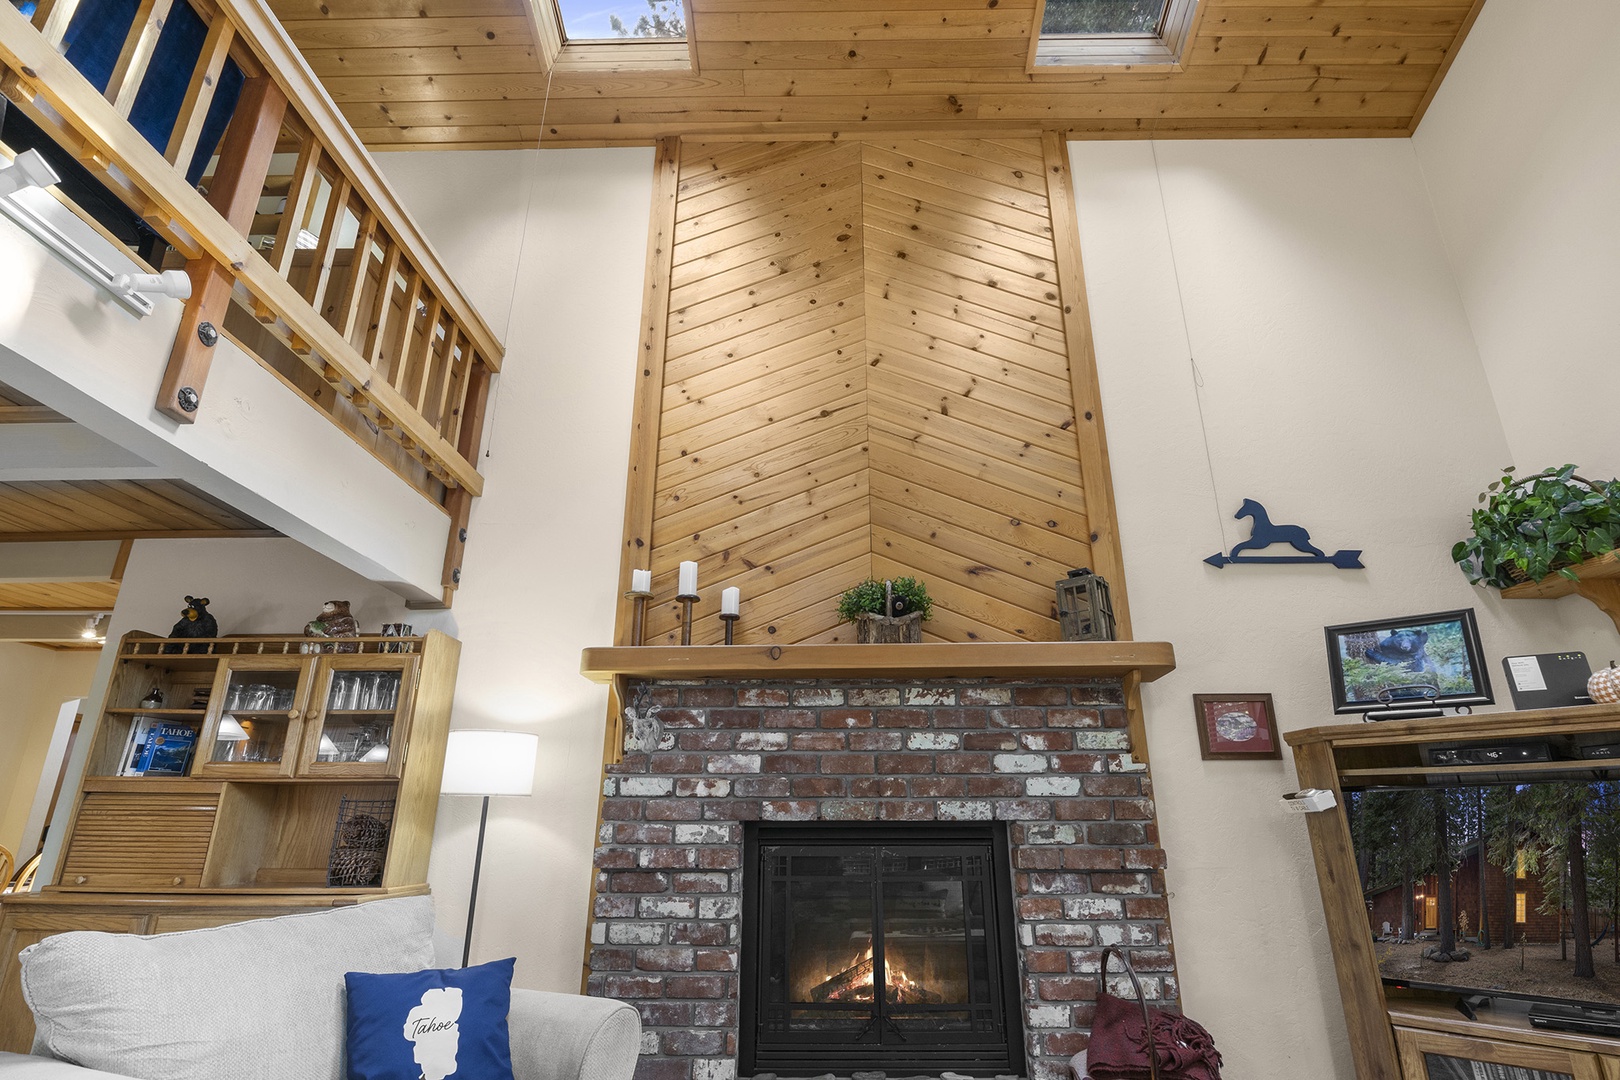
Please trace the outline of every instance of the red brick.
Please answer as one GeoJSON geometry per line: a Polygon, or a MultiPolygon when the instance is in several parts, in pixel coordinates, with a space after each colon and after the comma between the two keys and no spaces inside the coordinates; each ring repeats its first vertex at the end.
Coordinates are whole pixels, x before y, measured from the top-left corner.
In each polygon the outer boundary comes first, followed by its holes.
{"type": "Polygon", "coordinates": [[[818,731],[816,732],[796,732],[791,737],[791,746],[793,750],[802,751],[828,752],[845,750],[846,736],[843,732],[818,731]]]}
{"type": "Polygon", "coordinates": [[[694,1007],[690,1002],[673,1002],[661,1000],[637,1001],[635,1005],[645,1027],[676,1026],[686,1026],[692,1023],[694,1007]]]}
{"type": "Polygon", "coordinates": [[[1024,896],[1017,899],[1016,905],[1019,916],[1027,920],[1048,920],[1061,919],[1063,915],[1063,902],[1060,898],[1047,896],[1039,897],[1024,896]]]}
{"type": "Polygon", "coordinates": [[[795,798],[823,798],[843,796],[847,790],[847,781],[841,778],[833,777],[810,776],[793,778],[790,791],[795,798]]]}
{"type": "Polygon", "coordinates": [[[678,799],[654,799],[646,801],[646,816],[648,820],[659,821],[692,821],[700,819],[702,807],[695,801],[678,799]]]}
{"type": "Polygon", "coordinates": [[[960,798],[967,794],[967,784],[965,778],[957,777],[920,777],[908,780],[909,793],[912,798],[960,798]]]}
{"type": "Polygon", "coordinates": [[[760,803],[758,799],[735,799],[707,801],[703,807],[703,820],[716,821],[749,821],[758,820],[760,815],[760,803]]]}
{"type": "Polygon", "coordinates": [[[711,894],[727,892],[730,888],[730,875],[722,872],[702,872],[678,873],[672,875],[674,889],[677,894],[711,894]]]}
{"type": "Polygon", "coordinates": [[[667,891],[669,886],[669,875],[661,873],[631,872],[618,872],[610,875],[609,891],[617,893],[661,893],[667,891]]]}
{"type": "Polygon", "coordinates": [[[636,851],[622,848],[598,848],[595,854],[593,862],[594,866],[601,869],[634,869],[638,863],[638,856],[636,851]]]}
{"type": "Polygon", "coordinates": [[[721,972],[736,971],[738,963],[737,953],[733,950],[708,948],[695,950],[696,970],[702,971],[721,972]]]}
{"type": "Polygon", "coordinates": [[[646,772],[649,755],[635,752],[627,752],[621,758],[619,762],[606,767],[606,772],[612,775],[633,775],[646,772]]]}
{"type": "Polygon", "coordinates": [[[1029,892],[1036,894],[1065,894],[1072,895],[1088,892],[1087,883],[1083,875],[1068,873],[1037,872],[1029,874],[1029,892]]]}
{"type": "Polygon", "coordinates": [[[929,710],[917,708],[887,708],[877,710],[874,715],[878,726],[886,728],[923,728],[929,726],[929,710]]]}
{"type": "Polygon", "coordinates": [[[818,727],[819,719],[815,710],[807,709],[778,709],[771,712],[769,723],[773,727],[779,729],[812,729],[818,727]]]}
{"type": "Polygon", "coordinates": [[[695,865],[695,850],[689,847],[649,848],[644,853],[646,861],[641,864],[644,868],[657,869],[685,869],[695,865]]]}
{"type": "Polygon", "coordinates": [[[1069,754],[1059,753],[1053,755],[1052,764],[1055,771],[1067,774],[1085,774],[1102,773],[1106,771],[1106,755],[1093,753],[1075,753],[1069,754]]]}
{"type": "Polygon", "coordinates": [[[660,1049],[664,1055],[688,1057],[714,1055],[724,1053],[725,1041],[724,1033],[716,1030],[700,1030],[688,1029],[661,1032],[660,1037],[660,1049]]]}
{"type": "Polygon", "coordinates": [[[1061,868],[1062,851],[1056,847],[1020,847],[1013,852],[1013,864],[1015,868],[1026,870],[1055,870],[1061,868]]]}
{"type": "Polygon", "coordinates": [[[661,774],[693,774],[702,772],[704,761],[702,755],[695,753],[668,753],[655,756],[651,762],[651,772],[661,774]]]}
{"type": "Polygon", "coordinates": [[[1112,816],[1117,821],[1139,821],[1152,820],[1154,816],[1154,808],[1151,800],[1141,799],[1114,799],[1112,805],[1112,816]]]}
{"type": "Polygon", "coordinates": [[[1094,845],[1140,845],[1148,841],[1143,825],[1126,823],[1098,823],[1089,825],[1086,830],[1087,842],[1094,845]]]}
{"type": "Polygon", "coordinates": [[[589,965],[593,972],[630,971],[634,966],[634,950],[626,948],[595,946],[591,949],[589,965]]]}
{"type": "Polygon", "coordinates": [[[688,947],[643,947],[635,951],[636,966],[642,971],[689,971],[693,969],[695,956],[693,948],[688,947]]]}
{"type": "Polygon", "coordinates": [[[967,779],[968,796],[975,798],[1008,798],[1020,796],[1025,792],[1024,779],[1012,777],[972,776],[967,779]]]}
{"type": "Polygon", "coordinates": [[[730,977],[722,975],[707,975],[694,975],[670,976],[665,979],[664,993],[667,997],[676,999],[689,998],[715,999],[728,997],[730,977]]]}
{"type": "Polygon", "coordinates": [[[761,726],[761,712],[756,709],[715,709],[709,711],[707,726],[712,729],[734,729],[756,730],[761,726]]]}
{"type": "Polygon", "coordinates": [[[1125,853],[1125,865],[1127,869],[1140,870],[1162,870],[1166,864],[1166,856],[1162,850],[1155,848],[1146,849],[1128,849],[1125,853]]]}
{"type": "Polygon", "coordinates": [[[734,1002],[713,1002],[703,1001],[692,1003],[692,1023],[698,1026],[732,1028],[738,1024],[738,1005],[734,1002]]]}
{"type": "Polygon", "coordinates": [[[1047,711],[1047,725],[1056,728],[1099,728],[1103,726],[1102,718],[1097,710],[1082,708],[1054,708],[1047,711]]]}
{"type": "Polygon", "coordinates": [[[654,998],[662,996],[664,991],[663,979],[659,977],[631,975],[610,975],[604,981],[604,991],[607,996],[618,998],[654,998]]]}
{"type": "Polygon", "coordinates": [[[1125,903],[1125,911],[1128,918],[1135,920],[1166,919],[1170,916],[1166,899],[1156,897],[1150,898],[1126,898],[1125,903]]]}
{"type": "Polygon", "coordinates": [[[1044,1053],[1053,1057],[1070,1058],[1088,1047],[1088,1034],[1080,1032],[1055,1032],[1046,1034],[1041,1039],[1044,1053]]]}
{"type": "Polygon", "coordinates": [[[1092,889],[1097,892],[1113,894],[1127,894],[1146,895],[1152,891],[1152,885],[1148,876],[1143,874],[1094,872],[1091,876],[1092,889]]]}
{"type": "Polygon", "coordinates": [[[1083,789],[1086,795],[1097,797],[1120,797],[1135,798],[1141,795],[1141,778],[1134,776],[1106,775],[1088,776],[1083,779],[1083,789]]]}
{"type": "Polygon", "coordinates": [[[900,731],[887,731],[869,730],[867,731],[853,731],[848,734],[848,746],[850,750],[863,752],[894,751],[901,749],[904,737],[900,731]]]}
{"type": "Polygon", "coordinates": [[[991,766],[991,756],[986,753],[943,753],[936,756],[937,771],[946,774],[966,774],[975,775],[989,773],[991,766]]]}
{"type": "Polygon", "coordinates": [[[1067,706],[1069,702],[1069,693],[1066,686],[1035,686],[1033,687],[1017,687],[1013,689],[1013,700],[1015,705],[1047,707],[1052,706],[1067,706]]]}
{"type": "Polygon", "coordinates": [[[706,847],[697,850],[697,867],[706,870],[726,870],[739,868],[741,861],[740,852],[734,847],[706,847]]]}
{"type": "Polygon", "coordinates": [[[815,773],[818,759],[814,756],[799,754],[764,754],[761,763],[761,771],[768,775],[815,773]]]}
{"type": "Polygon", "coordinates": [[[726,924],[722,923],[677,922],[668,925],[668,939],[673,944],[716,946],[727,944],[728,932],[726,924]]]}
{"type": "Polygon", "coordinates": [[[1023,953],[1026,969],[1031,972],[1048,973],[1063,973],[1069,971],[1069,955],[1066,950],[1029,948],[1023,953]]]}
{"type": "Polygon", "coordinates": [[[820,727],[834,729],[871,728],[874,723],[872,710],[866,709],[839,709],[823,709],[820,716],[820,727]]]}
{"type": "Polygon", "coordinates": [[[870,821],[877,820],[877,803],[870,801],[851,801],[829,800],[821,805],[821,818],[826,821],[870,821]]]}
{"type": "Polygon", "coordinates": [[[790,794],[790,779],[785,776],[738,778],[734,784],[735,794],[740,797],[751,798],[774,798],[785,797],[790,794]]]}
{"type": "Polygon", "coordinates": [[[665,708],[660,711],[658,718],[666,729],[696,729],[704,726],[704,718],[701,711],[688,708],[665,708]]]}
{"type": "Polygon", "coordinates": [[[864,799],[889,798],[903,798],[907,793],[906,781],[900,778],[884,777],[880,778],[864,777],[851,780],[849,789],[850,797],[864,799]]]}
{"type": "Polygon", "coordinates": [[[761,816],[763,820],[792,820],[797,821],[814,820],[818,815],[819,803],[815,800],[766,800],[761,806],[761,816]]]}
{"type": "Polygon", "coordinates": [[[903,753],[901,754],[880,754],[876,756],[876,771],[880,774],[928,774],[933,772],[931,755],[924,753],[903,753]]]}
{"type": "Polygon", "coordinates": [[[824,774],[870,774],[874,772],[874,755],[846,753],[846,754],[823,754],[820,760],[820,772],[824,774]]]}
{"type": "Polygon", "coordinates": [[[644,1055],[637,1058],[633,1080],[691,1080],[693,1059],[684,1057],[667,1057],[644,1055]]]}
{"type": "Polygon", "coordinates": [[[594,898],[593,915],[598,918],[634,918],[637,912],[636,901],[634,897],[620,897],[599,895],[594,898]]]}
{"type": "Polygon", "coordinates": [[[1104,849],[1081,847],[1071,847],[1063,850],[1064,869],[1075,870],[1117,870],[1123,866],[1123,851],[1119,849],[1104,849]]]}
{"type": "Polygon", "coordinates": [[[970,732],[963,735],[962,745],[964,750],[995,751],[1011,751],[1019,748],[1018,736],[1013,732],[993,731],[970,732]]]}
{"type": "Polygon", "coordinates": [[[673,841],[673,827],[668,825],[646,824],[619,824],[614,826],[614,839],[616,843],[627,844],[667,844],[673,841]]]}
{"type": "Polygon", "coordinates": [[[642,816],[642,805],[639,800],[619,799],[603,799],[601,806],[601,818],[606,821],[639,820],[642,816]]]}
{"type": "Polygon", "coordinates": [[[991,726],[1003,728],[1038,728],[1044,726],[1044,711],[1038,708],[1003,707],[989,710],[991,726]]]}
{"type": "Polygon", "coordinates": [[[983,708],[940,707],[932,710],[932,726],[938,730],[962,729],[981,730],[989,726],[990,710],[983,708]]]}
{"type": "Polygon", "coordinates": [[[724,708],[736,705],[736,693],[734,688],[725,686],[710,685],[697,687],[681,687],[681,696],[682,704],[689,707],[712,708],[724,708]]]}
{"type": "Polygon", "coordinates": [[[995,817],[999,820],[1012,820],[1027,821],[1050,820],[1052,816],[1052,808],[1049,801],[1038,799],[1002,799],[995,803],[995,817]]]}
{"type": "Polygon", "coordinates": [[[879,816],[881,820],[906,821],[930,821],[935,819],[935,806],[932,802],[922,801],[914,801],[900,802],[886,801],[879,804],[879,816]]]}
{"type": "Polygon", "coordinates": [[[1100,800],[1064,799],[1054,801],[1054,811],[1056,819],[1060,821],[1104,821],[1108,819],[1109,807],[1108,802],[1100,800]]]}
{"type": "Polygon", "coordinates": [[[1037,751],[1068,751],[1073,749],[1073,737],[1071,733],[1046,731],[1044,732],[1025,732],[1017,738],[1023,749],[1037,751]]]}
{"type": "Polygon", "coordinates": [[[1038,995],[1041,1000],[1052,1001],[1093,1001],[1097,991],[1097,979],[1089,977],[1045,977],[1038,981],[1038,995]]]}
{"type": "Polygon", "coordinates": [[[730,731],[714,732],[682,732],[678,735],[677,744],[682,751],[722,751],[731,748],[734,737],[730,731]]]}
{"type": "Polygon", "coordinates": [[[777,707],[789,705],[789,694],[787,690],[775,688],[746,688],[738,691],[736,703],[740,706],[754,706],[777,707]]]}

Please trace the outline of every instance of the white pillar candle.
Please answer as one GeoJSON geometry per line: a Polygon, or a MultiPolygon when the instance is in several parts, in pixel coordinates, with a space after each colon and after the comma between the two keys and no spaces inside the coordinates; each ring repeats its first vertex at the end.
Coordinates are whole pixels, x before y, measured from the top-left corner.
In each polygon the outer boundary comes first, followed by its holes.
{"type": "Polygon", "coordinates": [[[684,561],[679,564],[678,587],[678,596],[693,596],[697,594],[697,578],[698,564],[694,561],[684,561]]]}
{"type": "Polygon", "coordinates": [[[728,587],[722,590],[721,615],[735,615],[739,614],[740,592],[739,587],[728,587]]]}
{"type": "Polygon", "coordinates": [[[632,569],[631,591],[644,593],[651,592],[651,575],[650,570],[640,569],[632,569]]]}

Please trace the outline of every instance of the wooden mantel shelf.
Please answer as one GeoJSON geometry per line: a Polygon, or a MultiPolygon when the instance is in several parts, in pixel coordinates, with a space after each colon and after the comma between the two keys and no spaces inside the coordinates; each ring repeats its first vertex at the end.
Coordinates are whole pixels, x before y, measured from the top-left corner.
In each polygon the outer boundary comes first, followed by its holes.
{"type": "Polygon", "coordinates": [[[607,684],[619,679],[683,679],[713,677],[810,679],[832,677],[879,678],[936,677],[1042,677],[1121,678],[1134,672],[1143,683],[1156,680],[1175,668],[1173,648],[1169,642],[1051,642],[690,646],[595,647],[583,650],[581,670],[591,680],[607,684]]]}

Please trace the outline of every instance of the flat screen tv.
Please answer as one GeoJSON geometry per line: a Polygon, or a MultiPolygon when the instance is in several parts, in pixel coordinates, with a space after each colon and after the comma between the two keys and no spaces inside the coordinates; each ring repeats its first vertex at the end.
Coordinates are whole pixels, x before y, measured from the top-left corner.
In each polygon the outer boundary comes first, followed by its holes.
{"type": "Polygon", "coordinates": [[[1386,985],[1453,992],[1466,1002],[1499,997],[1539,1002],[1530,1014],[1555,1017],[1550,1025],[1620,1033],[1620,770],[1612,760],[1581,760],[1615,753],[1613,747],[1549,747],[1545,744],[1513,747],[1505,758],[1465,762],[1430,748],[1427,786],[1373,786],[1346,790],[1345,805],[1377,960],[1386,985]],[[1433,764],[1458,764],[1456,776],[1435,774],[1433,764]],[[1501,776],[1491,775],[1490,760],[1512,761],[1501,776]],[[1560,1012],[1570,1014],[1566,1023],[1555,1023],[1560,1012]]]}

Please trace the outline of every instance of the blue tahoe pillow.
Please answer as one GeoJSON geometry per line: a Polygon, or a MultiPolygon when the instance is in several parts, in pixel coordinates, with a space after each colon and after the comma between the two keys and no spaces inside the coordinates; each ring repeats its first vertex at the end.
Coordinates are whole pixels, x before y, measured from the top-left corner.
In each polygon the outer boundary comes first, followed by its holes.
{"type": "Polygon", "coordinates": [[[463,969],[428,970],[403,974],[346,973],[347,1005],[347,1079],[353,1080],[513,1080],[508,1025],[514,957],[463,969]]]}

